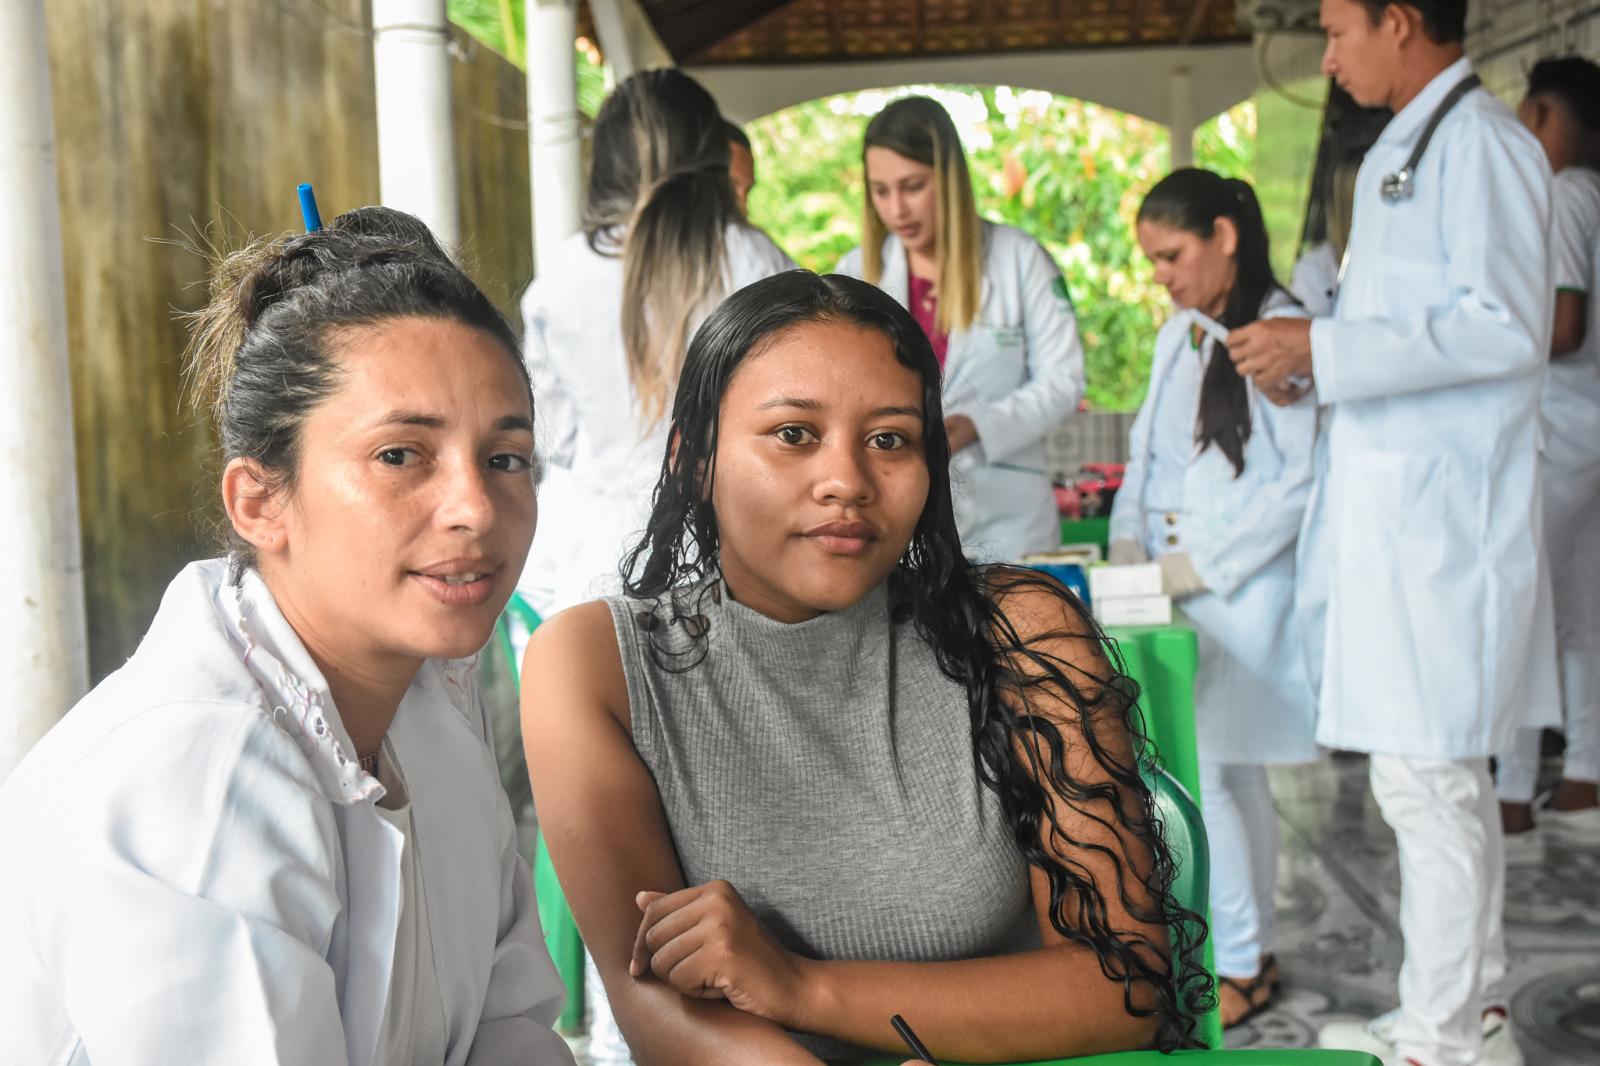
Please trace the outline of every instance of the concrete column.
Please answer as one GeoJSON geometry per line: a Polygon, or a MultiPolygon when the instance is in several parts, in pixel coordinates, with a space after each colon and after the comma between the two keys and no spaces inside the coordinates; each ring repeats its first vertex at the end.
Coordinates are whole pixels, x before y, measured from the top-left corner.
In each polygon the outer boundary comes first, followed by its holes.
{"type": "Polygon", "coordinates": [[[8,572],[0,602],[0,677],[5,679],[5,696],[0,701],[0,783],[32,746],[88,688],[88,665],[59,206],[44,0],[11,0],[0,4],[0,160],[0,248],[0,404],[0,563],[8,572]]]}
{"type": "Polygon", "coordinates": [[[529,127],[530,177],[534,227],[535,271],[554,260],[554,248],[581,226],[581,116],[578,108],[575,57],[576,18],[575,0],[525,0],[528,123],[529,127]]]}
{"type": "Polygon", "coordinates": [[[1193,165],[1194,157],[1193,145],[1195,129],[1194,89],[1191,71],[1185,67],[1174,69],[1170,76],[1170,102],[1168,127],[1171,140],[1170,154],[1172,169],[1193,165]]]}
{"type": "Polygon", "coordinates": [[[420,217],[448,249],[457,247],[461,239],[459,197],[451,104],[450,40],[445,0],[372,0],[381,203],[420,217]]]}
{"type": "Polygon", "coordinates": [[[600,48],[619,83],[636,72],[673,65],[673,59],[656,34],[648,18],[635,0],[591,0],[590,7],[600,48]]]}

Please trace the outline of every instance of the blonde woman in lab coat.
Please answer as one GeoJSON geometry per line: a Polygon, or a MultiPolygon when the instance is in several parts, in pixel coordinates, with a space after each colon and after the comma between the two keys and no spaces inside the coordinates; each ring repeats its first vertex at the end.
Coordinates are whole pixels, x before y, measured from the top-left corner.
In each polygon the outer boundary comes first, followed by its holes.
{"type": "Polygon", "coordinates": [[[979,561],[1010,561],[1060,545],[1059,525],[1053,489],[1045,470],[1045,441],[1051,431],[1074,411],[1083,394],[1083,358],[1073,308],[1062,276],[1048,252],[1035,239],[1014,228],[981,220],[976,213],[969,172],[955,126],[941,104],[925,97],[906,97],[888,104],[866,127],[863,156],[867,192],[861,246],[846,255],[836,270],[874,283],[910,310],[932,342],[943,369],[946,422],[952,453],[951,473],[958,527],[968,556],[979,561]]]}
{"type": "Polygon", "coordinates": [[[1160,561],[1167,591],[1179,599],[1200,640],[1195,713],[1202,779],[1201,799],[1212,855],[1211,912],[1223,1022],[1237,1025],[1268,1006],[1280,981],[1272,950],[1277,829],[1266,766],[1315,759],[1313,707],[1294,619],[1295,547],[1311,485],[1316,409],[1310,396],[1286,408],[1269,404],[1236,371],[1225,347],[1200,327],[1191,307],[1226,325],[1305,313],[1273,277],[1260,207],[1248,183],[1198,169],[1181,169],[1156,184],[1137,215],[1137,238],[1179,308],[1158,334],[1147,397],[1130,431],[1130,463],[1111,518],[1112,562],[1160,561]]]}
{"type": "Polygon", "coordinates": [[[339,216],[322,230],[256,246],[223,262],[190,349],[197,396],[213,413],[222,447],[228,556],[190,564],[172,581],[138,650],[30,751],[0,791],[0,937],[0,1062],[132,1066],[225,1063],[573,1066],[573,1055],[551,1027],[564,996],[542,938],[529,876],[486,734],[474,663],[514,588],[535,524],[532,394],[514,335],[490,302],[410,215],[369,207],[339,216]]]}
{"type": "Polygon", "coordinates": [[[665,410],[690,338],[697,325],[727,293],[795,265],[765,234],[743,221],[730,180],[728,129],[711,95],[689,76],[669,68],[638,73],[615,88],[596,120],[583,231],[569,238],[551,263],[543,263],[523,302],[527,356],[541,408],[558,414],[542,431],[551,461],[541,492],[561,506],[541,524],[521,590],[542,615],[620,589],[623,559],[643,526],[666,449],[665,410]]]}

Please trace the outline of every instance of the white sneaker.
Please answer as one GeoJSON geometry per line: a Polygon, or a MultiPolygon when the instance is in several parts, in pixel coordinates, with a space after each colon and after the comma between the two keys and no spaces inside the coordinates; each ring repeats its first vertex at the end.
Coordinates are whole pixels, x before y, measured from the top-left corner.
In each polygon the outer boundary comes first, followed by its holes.
{"type": "MultiPolygon", "coordinates": [[[[1515,833],[1507,833],[1503,835],[1503,844],[1505,863],[1509,866],[1518,866],[1539,865],[1545,860],[1545,836],[1536,828],[1526,831],[1515,833]]],[[[1541,819],[1540,826],[1544,825],[1541,819]]]]}
{"type": "MultiPolygon", "coordinates": [[[[1394,1066],[1404,1066],[1413,1060],[1398,1059],[1392,1033],[1400,1013],[1398,1007],[1365,1023],[1354,1021],[1329,1023],[1318,1032],[1318,1046],[1325,1049],[1341,1049],[1367,1052],[1394,1066]]],[[[1495,1007],[1485,1011],[1482,1018],[1484,1045],[1474,1066],[1525,1066],[1523,1056],[1517,1044],[1507,1015],[1503,1008],[1495,1007]]]]}
{"type": "Polygon", "coordinates": [[[1319,1030],[1317,1043],[1320,1048],[1360,1051],[1388,1060],[1396,1053],[1392,1036],[1400,1011],[1396,1008],[1366,1022],[1346,1021],[1329,1023],[1319,1030]]]}
{"type": "Polygon", "coordinates": [[[1559,836],[1563,842],[1585,847],[1600,847],[1600,807],[1593,807],[1575,811],[1562,811],[1547,807],[1538,807],[1534,813],[1539,827],[1559,836]]]}
{"type": "Polygon", "coordinates": [[[1482,1021],[1484,1042],[1477,1066],[1524,1066],[1524,1057],[1515,1040],[1514,1033],[1507,1013],[1503,1007],[1493,1007],[1483,1012],[1482,1021]]]}

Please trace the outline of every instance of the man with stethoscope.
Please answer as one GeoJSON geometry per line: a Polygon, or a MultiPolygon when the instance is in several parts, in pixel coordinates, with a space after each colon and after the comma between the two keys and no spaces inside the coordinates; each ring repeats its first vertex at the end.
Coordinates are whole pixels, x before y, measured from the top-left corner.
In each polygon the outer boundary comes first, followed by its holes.
{"type": "Polygon", "coordinates": [[[1323,1045],[1369,1050],[1395,1065],[1522,1064],[1495,986],[1505,972],[1503,842],[1487,757],[1507,749],[1528,714],[1554,706],[1555,667],[1548,576],[1542,572],[1537,410],[1550,331],[1548,239],[1550,172],[1542,151],[1509,111],[1481,89],[1463,52],[1466,0],[1322,0],[1325,72],[1364,106],[1386,105],[1395,112],[1358,175],[1353,227],[1333,318],[1259,321],[1234,331],[1227,344],[1238,367],[1278,401],[1287,401],[1313,380],[1324,411],[1319,478],[1301,540],[1301,605],[1325,605],[1324,627],[1312,624],[1311,673],[1320,675],[1320,743],[1371,753],[1371,787],[1398,844],[1401,879],[1400,922],[1405,944],[1397,1010],[1365,1024],[1331,1024],[1319,1035],[1323,1045]]]}

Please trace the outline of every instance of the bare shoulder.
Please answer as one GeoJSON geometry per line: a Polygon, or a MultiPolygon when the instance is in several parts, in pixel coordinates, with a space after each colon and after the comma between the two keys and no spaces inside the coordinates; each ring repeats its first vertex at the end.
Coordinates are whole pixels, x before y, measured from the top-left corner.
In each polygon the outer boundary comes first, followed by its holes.
{"type": "Polygon", "coordinates": [[[539,718],[549,714],[603,710],[627,723],[626,683],[611,608],[606,601],[590,601],[567,609],[542,622],[530,637],[522,666],[523,713],[525,729],[533,726],[539,718]]]}

